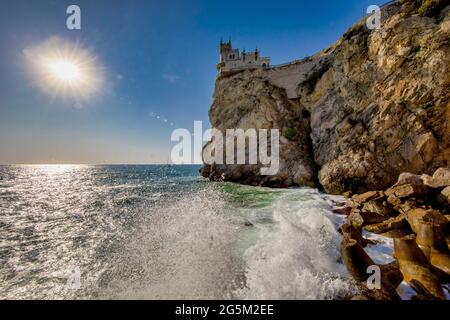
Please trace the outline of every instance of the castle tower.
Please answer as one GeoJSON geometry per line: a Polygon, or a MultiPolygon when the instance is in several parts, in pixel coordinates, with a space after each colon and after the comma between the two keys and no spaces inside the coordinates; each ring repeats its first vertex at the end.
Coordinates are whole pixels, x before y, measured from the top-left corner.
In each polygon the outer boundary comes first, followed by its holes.
{"type": "Polygon", "coordinates": [[[221,38],[220,45],[220,62],[224,62],[229,59],[228,58],[230,54],[233,50],[231,40],[230,40],[227,42],[223,42],[223,41],[221,38]]]}

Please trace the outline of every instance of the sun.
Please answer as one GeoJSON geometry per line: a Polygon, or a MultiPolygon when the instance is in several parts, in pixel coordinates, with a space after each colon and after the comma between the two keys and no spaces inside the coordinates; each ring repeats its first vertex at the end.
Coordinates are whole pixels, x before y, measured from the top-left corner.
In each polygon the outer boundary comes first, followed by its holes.
{"type": "Polygon", "coordinates": [[[63,82],[74,82],[79,81],[82,77],[81,71],[78,65],[72,61],[64,60],[57,60],[50,63],[49,67],[55,78],[63,82]]]}
{"type": "Polygon", "coordinates": [[[104,75],[104,69],[98,59],[89,49],[85,48],[78,42],[69,41],[59,37],[50,37],[50,38],[32,47],[25,49],[23,53],[26,62],[27,73],[29,73],[34,85],[49,95],[52,101],[58,99],[70,102],[75,106],[85,105],[84,104],[99,96],[105,84],[104,75]]]}

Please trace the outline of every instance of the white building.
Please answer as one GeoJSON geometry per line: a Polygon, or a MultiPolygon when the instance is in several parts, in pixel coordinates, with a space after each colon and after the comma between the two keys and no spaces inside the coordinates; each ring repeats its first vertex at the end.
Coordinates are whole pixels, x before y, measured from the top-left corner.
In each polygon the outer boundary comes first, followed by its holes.
{"type": "Polygon", "coordinates": [[[225,43],[222,40],[220,43],[220,62],[217,66],[217,68],[220,73],[230,71],[246,69],[267,69],[270,65],[270,57],[260,57],[260,54],[257,48],[254,52],[245,52],[245,49],[241,54],[238,49],[233,49],[232,45],[231,40],[225,43]]]}

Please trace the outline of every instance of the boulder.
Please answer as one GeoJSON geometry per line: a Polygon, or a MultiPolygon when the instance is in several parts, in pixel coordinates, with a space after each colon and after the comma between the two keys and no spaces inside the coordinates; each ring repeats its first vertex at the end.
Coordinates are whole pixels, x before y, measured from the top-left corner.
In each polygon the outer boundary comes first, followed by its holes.
{"type": "Polygon", "coordinates": [[[369,276],[367,272],[368,267],[375,264],[373,261],[364,250],[360,243],[356,240],[345,236],[341,244],[341,252],[344,263],[346,265],[347,269],[354,279],[358,281],[363,282],[367,280],[369,276]]]}
{"type": "Polygon", "coordinates": [[[445,169],[444,167],[437,169],[433,175],[433,180],[432,180],[434,188],[438,188],[450,186],[450,168],[446,167],[445,169]]]}
{"type": "Polygon", "coordinates": [[[448,219],[443,215],[436,210],[430,209],[427,210],[420,208],[408,211],[406,216],[407,220],[413,231],[417,234],[419,231],[419,225],[422,220],[426,222],[432,222],[440,225],[444,230],[448,223],[448,219]]]}
{"type": "Polygon", "coordinates": [[[425,195],[428,193],[429,189],[425,184],[414,184],[408,183],[410,184],[406,184],[394,186],[390,188],[385,192],[388,197],[393,195],[394,196],[398,198],[401,198],[415,196],[420,196],[425,195]]]}
{"type": "Polygon", "coordinates": [[[400,206],[402,204],[402,200],[396,196],[394,195],[396,194],[390,194],[387,199],[387,202],[393,206],[396,207],[400,206]]]}
{"type": "Polygon", "coordinates": [[[394,239],[394,255],[398,262],[404,278],[413,288],[420,292],[426,291],[435,298],[445,300],[445,295],[439,281],[438,277],[433,272],[433,268],[421,250],[417,245],[414,236],[406,236],[408,237],[394,239]]]}
{"type": "Polygon", "coordinates": [[[364,230],[375,233],[380,234],[388,232],[395,230],[402,230],[409,229],[408,223],[407,223],[405,214],[402,214],[396,217],[392,218],[391,218],[380,223],[368,225],[364,226],[364,230]]]}
{"type": "Polygon", "coordinates": [[[433,177],[426,174],[422,174],[424,175],[421,175],[422,180],[424,183],[426,185],[433,188],[434,186],[433,177]]]}
{"type": "Polygon", "coordinates": [[[340,227],[340,231],[341,231],[344,238],[352,239],[356,241],[357,241],[357,243],[363,247],[364,247],[364,243],[363,239],[361,235],[361,229],[349,223],[346,223],[340,227]]]}
{"type": "Polygon", "coordinates": [[[395,210],[391,207],[385,202],[375,201],[374,199],[363,204],[363,206],[361,210],[364,212],[373,213],[380,217],[381,221],[393,216],[395,216],[395,210]]]}
{"type": "Polygon", "coordinates": [[[430,208],[425,205],[427,204],[422,201],[408,199],[403,203],[398,206],[399,211],[403,212],[403,213],[411,211],[411,210],[419,208],[427,209],[430,208]]]}
{"type": "Polygon", "coordinates": [[[444,188],[438,196],[437,198],[439,202],[443,203],[444,204],[449,204],[450,206],[450,186],[445,188],[444,188]]]}
{"type": "Polygon", "coordinates": [[[433,266],[444,272],[450,276],[450,250],[448,246],[442,229],[440,225],[430,222],[421,221],[418,225],[418,231],[416,241],[420,248],[433,266]]]}
{"type": "Polygon", "coordinates": [[[398,186],[408,184],[419,185],[423,185],[424,183],[422,176],[410,173],[401,173],[397,181],[394,185],[394,186],[398,186]]]}
{"type": "Polygon", "coordinates": [[[350,223],[350,224],[357,228],[359,228],[363,226],[364,222],[364,220],[360,213],[360,211],[356,209],[353,209],[350,213],[348,219],[350,223]]]}
{"type": "Polygon", "coordinates": [[[391,300],[399,300],[400,298],[396,291],[396,286],[398,286],[398,278],[402,276],[392,268],[383,268],[383,266],[379,266],[382,275],[387,275],[381,278],[381,289],[370,290],[367,285],[367,280],[371,274],[367,272],[369,266],[374,266],[376,265],[364,250],[360,243],[356,240],[345,236],[341,244],[341,252],[343,260],[349,272],[356,281],[359,288],[363,295],[369,299],[384,300],[388,299],[391,300]]]}
{"type": "Polygon", "coordinates": [[[389,214],[380,214],[377,212],[358,210],[360,209],[352,209],[349,216],[349,222],[356,227],[362,227],[362,226],[374,224],[382,222],[390,218],[389,214]]]}
{"type": "Polygon", "coordinates": [[[360,204],[364,203],[370,200],[376,199],[376,198],[380,197],[380,192],[376,191],[371,191],[361,194],[357,194],[352,196],[352,200],[357,203],[360,204]]]}

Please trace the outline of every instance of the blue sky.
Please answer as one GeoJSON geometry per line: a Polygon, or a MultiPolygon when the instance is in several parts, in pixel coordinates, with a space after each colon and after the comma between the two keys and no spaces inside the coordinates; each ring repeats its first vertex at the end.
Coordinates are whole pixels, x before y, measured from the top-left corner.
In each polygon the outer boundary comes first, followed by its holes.
{"type": "Polygon", "coordinates": [[[372,4],[380,4],[385,1],[346,0],[338,1],[217,1],[213,0],[167,1],[138,0],[132,1],[104,0],[87,1],[81,0],[16,0],[3,2],[0,17],[0,164],[20,163],[164,163],[168,161],[171,147],[170,134],[176,128],[193,129],[193,120],[201,120],[209,127],[208,110],[211,103],[218,59],[218,44],[222,36],[226,40],[230,35],[234,46],[251,50],[258,46],[262,54],[272,57],[272,64],[283,63],[312,54],[325,48],[334,42],[357,20],[361,18],[365,8],[372,4]],[[23,61],[23,51],[56,36],[71,43],[78,43],[95,55],[104,72],[105,84],[101,94],[76,108],[70,99],[52,99],[31,81],[23,61]],[[66,8],[71,4],[80,5],[82,15],[82,29],[69,31],[66,27],[66,8]]]}

